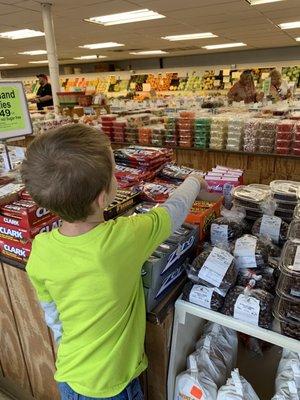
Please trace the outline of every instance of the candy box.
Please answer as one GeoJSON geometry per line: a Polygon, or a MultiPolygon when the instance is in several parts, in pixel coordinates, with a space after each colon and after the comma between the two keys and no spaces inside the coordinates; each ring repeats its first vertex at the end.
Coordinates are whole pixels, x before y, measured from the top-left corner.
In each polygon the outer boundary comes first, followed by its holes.
{"type": "Polygon", "coordinates": [[[5,257],[7,257],[14,260],[22,263],[27,262],[31,251],[31,243],[29,242],[25,243],[12,241],[10,240],[4,239],[0,239],[0,253],[5,257]]]}
{"type": "Polygon", "coordinates": [[[194,224],[199,226],[199,237],[200,241],[204,240],[209,232],[211,223],[213,220],[220,216],[220,211],[223,201],[223,196],[213,193],[206,193],[205,195],[201,194],[203,200],[199,200],[194,203],[185,221],[187,223],[194,224]]]}
{"type": "Polygon", "coordinates": [[[50,211],[44,208],[40,207],[32,201],[24,200],[19,200],[12,203],[4,205],[0,209],[1,214],[6,217],[17,220],[12,223],[13,225],[25,228],[29,228],[34,226],[38,223],[49,218],[54,216],[50,211]]]}
{"type": "Polygon", "coordinates": [[[61,222],[57,216],[53,217],[41,223],[30,229],[21,227],[15,226],[9,223],[15,221],[7,217],[2,217],[1,215],[0,222],[0,239],[15,241],[27,242],[33,239],[37,234],[45,232],[49,232],[53,229],[60,227],[61,222]],[[8,221],[8,223],[4,222],[8,221]]]}

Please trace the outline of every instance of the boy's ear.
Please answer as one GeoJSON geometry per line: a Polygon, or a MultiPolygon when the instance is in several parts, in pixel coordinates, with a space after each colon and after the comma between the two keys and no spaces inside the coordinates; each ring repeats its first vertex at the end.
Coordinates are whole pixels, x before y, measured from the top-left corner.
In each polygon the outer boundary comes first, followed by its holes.
{"type": "Polygon", "coordinates": [[[107,193],[106,195],[105,191],[102,191],[98,196],[96,199],[96,201],[97,205],[101,208],[99,209],[104,209],[106,207],[106,203],[107,193]]]}

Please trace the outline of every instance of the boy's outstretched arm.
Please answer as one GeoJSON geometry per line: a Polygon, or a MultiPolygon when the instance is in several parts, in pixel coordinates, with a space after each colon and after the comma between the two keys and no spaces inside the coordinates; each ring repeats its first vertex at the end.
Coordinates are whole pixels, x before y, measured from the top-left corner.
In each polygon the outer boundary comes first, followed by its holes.
{"type": "Polygon", "coordinates": [[[171,197],[164,203],[162,205],[168,212],[171,218],[172,228],[172,232],[176,231],[184,222],[187,216],[189,211],[201,190],[206,190],[207,186],[205,180],[197,175],[190,175],[175,191],[171,197]]]}

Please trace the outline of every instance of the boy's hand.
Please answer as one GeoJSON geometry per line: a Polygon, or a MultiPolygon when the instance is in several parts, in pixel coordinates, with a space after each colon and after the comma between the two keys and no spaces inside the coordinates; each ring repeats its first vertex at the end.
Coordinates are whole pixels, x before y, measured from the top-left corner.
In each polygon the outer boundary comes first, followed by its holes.
{"type": "Polygon", "coordinates": [[[207,191],[208,187],[208,185],[206,181],[198,174],[193,173],[188,176],[190,177],[194,177],[192,178],[197,179],[200,185],[200,192],[205,191],[207,191]]]}

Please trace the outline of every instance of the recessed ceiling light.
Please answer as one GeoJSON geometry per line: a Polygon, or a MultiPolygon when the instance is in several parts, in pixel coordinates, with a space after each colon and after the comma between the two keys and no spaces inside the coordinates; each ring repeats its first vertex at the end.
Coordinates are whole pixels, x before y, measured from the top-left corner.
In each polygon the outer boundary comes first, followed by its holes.
{"type": "Polygon", "coordinates": [[[100,56],[94,55],[87,55],[83,56],[75,57],[72,59],[79,60],[83,60],[96,59],[100,59],[107,58],[107,56],[99,55],[100,56]]]}
{"type": "Polygon", "coordinates": [[[91,22],[107,26],[122,24],[138,22],[142,21],[158,19],[165,18],[165,16],[163,15],[148,9],[143,9],[127,12],[101,16],[85,19],[85,21],[91,22]]]}
{"type": "Polygon", "coordinates": [[[4,63],[2,64],[0,64],[0,67],[4,67],[17,66],[18,64],[4,63]]]}
{"type": "Polygon", "coordinates": [[[151,50],[147,51],[142,51],[134,52],[130,52],[130,54],[135,55],[150,55],[163,54],[167,54],[167,52],[166,51],[158,50],[151,50]]]}
{"type": "Polygon", "coordinates": [[[5,32],[0,33],[0,38],[12,39],[13,40],[29,38],[42,36],[46,35],[42,32],[29,29],[22,29],[20,30],[5,32]]]}
{"type": "Polygon", "coordinates": [[[201,33],[187,34],[177,35],[161,37],[161,39],[163,39],[171,41],[191,40],[198,39],[202,39],[218,37],[218,36],[210,32],[204,32],[206,33],[201,33]]]}
{"type": "Polygon", "coordinates": [[[122,44],[114,42],[103,42],[105,43],[100,43],[88,44],[80,46],[79,46],[80,48],[91,49],[109,48],[118,47],[124,46],[124,44],[122,44]]]}
{"type": "Polygon", "coordinates": [[[208,50],[221,49],[225,48],[229,48],[238,47],[247,46],[246,44],[242,43],[227,43],[229,44],[225,44],[209,45],[201,47],[204,48],[208,50]]]}
{"type": "Polygon", "coordinates": [[[255,5],[259,5],[263,4],[276,2],[283,1],[285,0],[247,0],[249,4],[253,6],[255,5]]]}
{"type": "Polygon", "coordinates": [[[48,63],[48,60],[40,60],[38,61],[29,61],[29,63],[34,64],[41,64],[48,63]]]}
{"type": "Polygon", "coordinates": [[[28,51],[20,52],[17,54],[26,55],[42,55],[47,54],[47,51],[45,50],[31,50],[33,51],[28,51]]]}
{"type": "MultiPolygon", "coordinates": [[[[295,38],[295,40],[300,42],[300,37],[296,37],[298,38],[295,38]]],[[[2,58],[3,58],[3,57],[2,56],[2,58]]]]}
{"type": "Polygon", "coordinates": [[[300,21],[295,21],[297,22],[293,22],[283,23],[279,24],[279,27],[284,30],[291,29],[295,29],[300,28],[300,21]]]}

